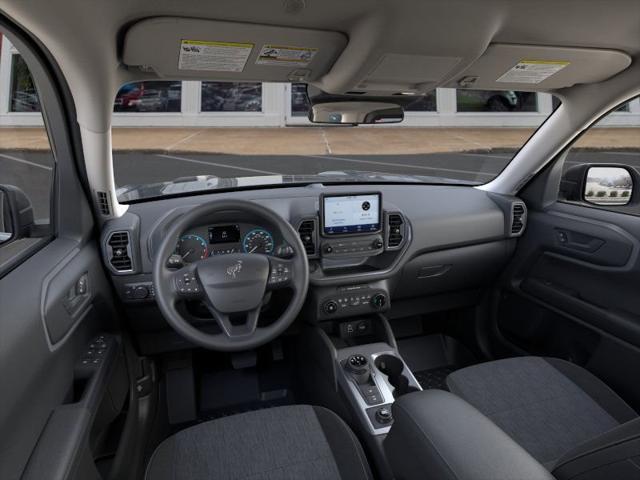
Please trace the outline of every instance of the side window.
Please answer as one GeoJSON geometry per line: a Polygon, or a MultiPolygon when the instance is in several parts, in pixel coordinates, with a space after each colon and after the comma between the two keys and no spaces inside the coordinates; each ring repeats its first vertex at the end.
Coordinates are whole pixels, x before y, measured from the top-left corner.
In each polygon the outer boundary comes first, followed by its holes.
{"type": "Polygon", "coordinates": [[[0,267],[40,241],[52,235],[52,205],[55,171],[55,162],[43,120],[38,93],[28,67],[22,56],[6,37],[0,33],[0,250],[0,267]]]}
{"type": "Polygon", "coordinates": [[[636,215],[640,215],[640,97],[627,102],[611,112],[588,130],[570,149],[565,159],[559,195],[559,201],[581,204],[585,206],[636,215]]]}

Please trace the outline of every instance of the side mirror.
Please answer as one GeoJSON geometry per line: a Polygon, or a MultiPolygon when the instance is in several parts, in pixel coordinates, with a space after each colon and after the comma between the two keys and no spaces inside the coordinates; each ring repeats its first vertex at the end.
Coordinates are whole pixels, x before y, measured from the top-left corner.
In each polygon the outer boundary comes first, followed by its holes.
{"type": "Polygon", "coordinates": [[[26,194],[19,188],[11,185],[0,185],[0,245],[16,239],[29,236],[31,230],[34,224],[34,215],[32,206],[30,201],[26,194]]]}
{"type": "Polygon", "coordinates": [[[595,166],[588,169],[586,175],[583,192],[585,201],[596,205],[607,206],[618,206],[627,205],[631,199],[633,188],[633,179],[630,172],[626,168],[618,167],[595,166]]]}

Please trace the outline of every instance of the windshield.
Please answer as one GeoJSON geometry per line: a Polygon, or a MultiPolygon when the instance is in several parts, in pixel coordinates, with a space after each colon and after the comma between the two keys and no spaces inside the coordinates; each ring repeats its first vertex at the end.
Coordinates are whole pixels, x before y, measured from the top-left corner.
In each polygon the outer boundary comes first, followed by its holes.
{"type": "Polygon", "coordinates": [[[497,176],[540,124],[551,114],[555,106],[551,95],[522,92],[440,89],[415,100],[406,107],[404,122],[395,125],[329,126],[310,124],[307,118],[309,107],[305,84],[232,82],[179,82],[155,81],[129,84],[122,87],[115,99],[113,121],[113,145],[114,169],[119,201],[124,202],[198,191],[237,188],[261,185],[352,182],[373,183],[409,183],[477,185],[486,183],[497,176]]]}

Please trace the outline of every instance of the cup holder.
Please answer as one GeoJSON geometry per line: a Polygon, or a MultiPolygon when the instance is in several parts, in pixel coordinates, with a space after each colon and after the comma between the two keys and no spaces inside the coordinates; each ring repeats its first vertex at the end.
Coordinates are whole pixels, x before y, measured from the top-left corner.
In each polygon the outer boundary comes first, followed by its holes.
{"type": "Polygon", "coordinates": [[[408,377],[403,374],[405,366],[402,360],[395,356],[386,354],[377,357],[374,362],[377,369],[388,377],[389,384],[394,387],[393,394],[395,399],[402,395],[420,390],[412,385],[410,385],[408,377]]]}

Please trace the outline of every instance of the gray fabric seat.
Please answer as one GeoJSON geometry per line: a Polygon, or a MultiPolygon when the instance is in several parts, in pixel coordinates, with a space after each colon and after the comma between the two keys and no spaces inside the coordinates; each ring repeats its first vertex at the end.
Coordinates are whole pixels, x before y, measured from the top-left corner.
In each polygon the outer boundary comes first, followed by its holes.
{"type": "Polygon", "coordinates": [[[150,480],[271,479],[301,479],[308,480],[341,479],[371,479],[371,473],[361,446],[354,434],[338,416],[325,408],[302,405],[266,409],[227,417],[197,425],[181,431],[165,440],[155,451],[147,469],[146,478],[150,480]]]}
{"type": "Polygon", "coordinates": [[[463,398],[490,419],[548,469],[552,470],[571,457],[572,452],[578,452],[581,445],[614,430],[622,424],[637,418],[637,414],[616,394],[601,381],[584,369],[561,359],[533,357],[519,357],[480,364],[457,371],[448,376],[447,383],[451,392],[463,398]]]}

